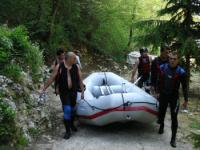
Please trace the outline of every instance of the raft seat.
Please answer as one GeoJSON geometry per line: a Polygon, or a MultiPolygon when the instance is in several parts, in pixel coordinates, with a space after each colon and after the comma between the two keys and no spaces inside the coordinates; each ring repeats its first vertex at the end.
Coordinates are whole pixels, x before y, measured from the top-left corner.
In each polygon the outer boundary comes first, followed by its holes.
{"type": "Polygon", "coordinates": [[[117,85],[109,86],[105,85],[107,86],[94,86],[92,92],[93,96],[97,98],[101,96],[105,96],[110,95],[116,93],[125,93],[123,90],[121,85],[117,85]]]}

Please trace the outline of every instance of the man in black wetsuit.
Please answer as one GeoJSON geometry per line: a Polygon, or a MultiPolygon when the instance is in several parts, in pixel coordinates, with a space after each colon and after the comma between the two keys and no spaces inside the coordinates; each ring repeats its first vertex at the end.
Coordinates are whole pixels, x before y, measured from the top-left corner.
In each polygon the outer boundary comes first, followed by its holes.
{"type": "Polygon", "coordinates": [[[52,75],[45,85],[41,92],[43,92],[47,89],[52,82],[56,80],[57,84],[57,94],[59,94],[62,104],[62,106],[64,114],[64,123],[66,130],[65,136],[64,137],[65,139],[69,139],[71,134],[71,130],[73,131],[77,131],[77,129],[74,124],[75,110],[76,100],[77,96],[77,92],[80,88],[81,90],[81,97],[83,100],[84,96],[84,84],[83,86],[81,71],[79,67],[76,63],[76,56],[73,52],[70,52],[66,53],[64,62],[61,63],[56,66],[52,75]]]}
{"type": "Polygon", "coordinates": [[[168,63],[168,55],[170,51],[170,47],[165,43],[166,44],[161,45],[160,52],[160,56],[156,57],[152,62],[151,69],[151,85],[154,92],[158,91],[157,90],[156,84],[157,86],[158,73],[157,73],[159,69],[160,65],[167,63],[168,63]]]}
{"type": "Polygon", "coordinates": [[[170,143],[172,147],[176,147],[176,135],[178,126],[178,122],[177,117],[179,109],[179,92],[180,84],[182,84],[184,99],[183,107],[187,107],[188,97],[187,85],[186,80],[186,73],[183,68],[181,68],[178,64],[178,56],[177,52],[171,52],[169,55],[169,63],[163,64],[160,67],[160,69],[158,75],[158,87],[160,95],[159,98],[159,113],[158,122],[160,123],[159,134],[163,134],[164,130],[164,121],[166,112],[168,105],[170,106],[171,114],[172,126],[171,124],[172,134],[171,141],[170,143]]]}

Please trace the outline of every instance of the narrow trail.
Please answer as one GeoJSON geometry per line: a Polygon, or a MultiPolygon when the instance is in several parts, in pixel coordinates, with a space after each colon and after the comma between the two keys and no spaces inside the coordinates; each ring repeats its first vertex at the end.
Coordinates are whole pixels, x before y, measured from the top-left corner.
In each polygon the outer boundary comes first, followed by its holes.
{"type": "MultiPolygon", "coordinates": [[[[72,134],[72,137],[68,140],[63,139],[64,133],[65,132],[63,123],[62,122],[63,114],[59,97],[53,94],[53,89],[50,88],[47,92],[50,97],[50,102],[49,104],[51,108],[55,109],[56,113],[55,120],[55,124],[56,128],[52,131],[47,133],[40,136],[30,148],[32,150],[103,150],[101,149],[108,150],[154,150],[169,150],[173,149],[169,144],[171,136],[171,123],[169,114],[169,110],[165,122],[165,131],[163,135],[159,135],[157,132],[159,127],[156,123],[152,124],[143,124],[134,122],[130,123],[122,124],[118,123],[110,125],[103,127],[99,127],[84,125],[77,122],[78,132],[72,134]]],[[[178,131],[177,140],[177,150],[193,150],[193,147],[191,143],[185,139],[181,127],[181,123],[178,131]]],[[[99,70],[89,64],[85,71],[84,70],[83,74],[85,78],[91,72],[97,71],[99,70]]],[[[129,78],[130,76],[129,72],[124,73],[120,74],[125,78],[129,78]]],[[[184,115],[183,113],[179,115],[184,115]]],[[[98,69],[101,70],[101,68],[98,69]]]]}

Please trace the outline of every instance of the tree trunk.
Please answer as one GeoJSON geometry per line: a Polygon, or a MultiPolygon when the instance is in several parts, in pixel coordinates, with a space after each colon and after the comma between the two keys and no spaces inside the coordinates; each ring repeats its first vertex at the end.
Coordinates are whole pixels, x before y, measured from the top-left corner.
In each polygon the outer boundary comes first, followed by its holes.
{"type": "Polygon", "coordinates": [[[132,23],[130,27],[129,39],[128,43],[127,48],[130,48],[132,42],[132,38],[133,32],[132,23]]]}
{"type": "Polygon", "coordinates": [[[185,56],[186,62],[186,69],[187,77],[186,78],[188,90],[189,90],[190,82],[190,54],[186,54],[185,56]]]}
{"type": "Polygon", "coordinates": [[[59,6],[59,2],[61,1],[58,0],[52,0],[52,16],[50,28],[50,38],[53,33],[54,31],[54,25],[55,21],[59,6]]]}
{"type": "Polygon", "coordinates": [[[133,33],[133,22],[135,17],[134,12],[132,15],[130,29],[129,36],[129,40],[127,45],[127,49],[129,49],[131,45],[132,41],[133,33]]]}

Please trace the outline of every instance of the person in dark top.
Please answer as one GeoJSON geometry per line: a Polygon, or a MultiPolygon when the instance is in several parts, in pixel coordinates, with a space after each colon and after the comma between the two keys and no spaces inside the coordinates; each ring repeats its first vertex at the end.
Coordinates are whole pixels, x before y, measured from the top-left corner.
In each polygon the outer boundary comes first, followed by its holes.
{"type": "Polygon", "coordinates": [[[141,78],[138,82],[138,86],[141,88],[143,87],[144,83],[146,84],[149,80],[150,76],[151,60],[152,62],[151,58],[148,54],[148,49],[146,48],[141,48],[140,51],[141,56],[139,57],[138,68],[138,77],[142,77],[141,78]]]}
{"type": "Polygon", "coordinates": [[[55,61],[54,61],[52,66],[51,67],[50,72],[53,72],[54,68],[55,69],[57,65],[64,61],[65,57],[65,52],[63,48],[58,48],[56,53],[56,57],[55,61]]]}
{"type": "Polygon", "coordinates": [[[74,53],[76,54],[77,62],[75,62],[79,65],[80,69],[82,69],[82,65],[80,59],[80,51],[79,50],[75,50],[74,53]]]}
{"type": "Polygon", "coordinates": [[[158,87],[160,95],[159,98],[159,111],[158,122],[160,123],[159,134],[163,134],[164,130],[164,122],[166,111],[169,104],[171,112],[172,127],[171,125],[172,133],[171,141],[170,143],[172,147],[176,147],[176,135],[178,126],[178,122],[177,117],[179,109],[179,92],[180,84],[182,84],[184,99],[185,100],[183,104],[184,107],[187,107],[188,97],[187,85],[186,80],[186,74],[185,70],[178,65],[178,56],[177,52],[171,52],[169,55],[169,63],[162,64],[160,67],[158,74],[158,87]]]}
{"type": "Polygon", "coordinates": [[[161,45],[160,52],[160,56],[156,57],[152,62],[151,67],[151,86],[154,92],[158,91],[157,90],[156,85],[157,85],[158,73],[157,73],[159,69],[160,65],[167,63],[168,63],[168,55],[170,51],[170,47],[165,43],[166,44],[161,45]]]}
{"type": "Polygon", "coordinates": [[[76,100],[77,96],[77,92],[80,87],[81,91],[81,97],[83,100],[84,96],[84,84],[83,86],[81,71],[79,67],[76,63],[76,56],[73,52],[69,52],[67,53],[66,53],[64,61],[57,65],[52,75],[45,85],[41,92],[43,92],[47,89],[52,82],[56,80],[57,84],[56,91],[57,89],[57,94],[59,94],[62,104],[62,106],[64,114],[64,123],[66,130],[65,136],[64,137],[65,139],[69,139],[71,134],[71,130],[73,131],[77,131],[77,129],[74,124],[75,110],[76,100]]]}

